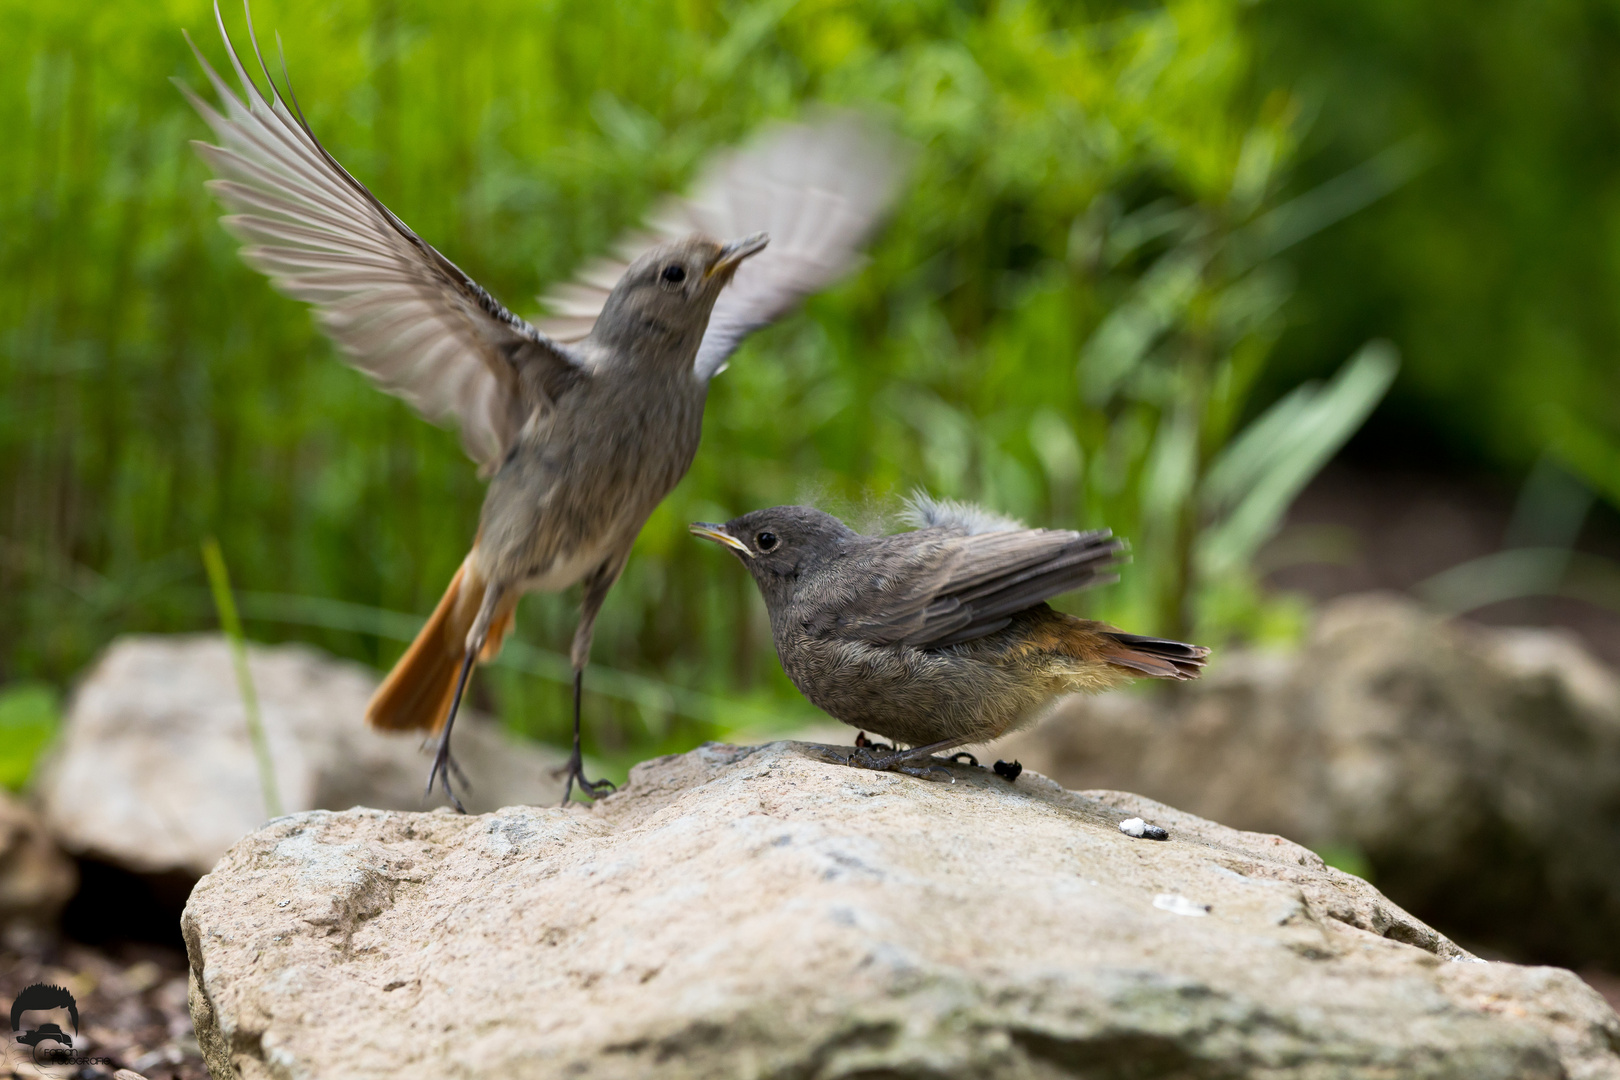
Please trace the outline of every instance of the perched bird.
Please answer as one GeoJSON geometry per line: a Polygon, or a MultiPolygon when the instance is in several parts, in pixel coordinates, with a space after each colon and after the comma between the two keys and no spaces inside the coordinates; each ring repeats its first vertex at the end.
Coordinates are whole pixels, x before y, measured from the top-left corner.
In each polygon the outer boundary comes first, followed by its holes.
{"type": "Polygon", "coordinates": [[[921,775],[933,766],[917,766],[935,753],[991,740],[1029,724],[1057,694],[1111,689],[1137,677],[1196,679],[1210,650],[1202,647],[1126,633],[1051,609],[1046,598],[1111,580],[1123,545],[1106,531],[1037,530],[966,505],[917,496],[908,515],[916,530],[885,536],[860,535],[826,512],[802,506],[775,507],[745,514],[722,525],[693,523],[691,532],[724,545],[739,555],[763,594],[778,655],[787,674],[810,701],[840,721],[912,748],[883,754],[861,741],[852,763],[921,775]]]}
{"type": "Polygon", "coordinates": [[[245,101],[196,52],[225,109],[224,115],[179,84],[220,140],[194,144],[218,176],[208,186],[230,212],[221,222],[245,243],[240,254],[284,292],[313,305],[320,324],[355,365],[434,421],[458,424],[466,449],[491,479],[474,544],[434,612],[369,704],[368,721],[381,729],[435,729],[441,734],[429,779],[460,809],[450,782],[452,725],[473,662],[497,654],[522,593],[583,585],[581,614],[572,645],[574,744],[564,802],[576,783],[594,797],[612,788],[584,777],[580,751],[580,692],[596,616],[647,517],[687,471],[697,449],[709,381],[746,336],[849,270],[894,190],[898,169],[892,145],[871,124],[847,114],[780,128],[710,164],[689,199],[665,201],[650,226],[619,244],[619,260],[590,266],[579,284],[557,294],[551,334],[514,315],[409,228],[328,153],[258,59],[269,97],[248,77],[215,4],[216,20],[245,101]]]}

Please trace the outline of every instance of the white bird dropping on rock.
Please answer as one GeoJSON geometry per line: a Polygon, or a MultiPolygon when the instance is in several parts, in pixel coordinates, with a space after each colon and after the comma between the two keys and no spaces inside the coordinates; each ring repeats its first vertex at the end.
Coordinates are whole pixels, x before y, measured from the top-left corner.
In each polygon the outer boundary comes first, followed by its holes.
{"type": "Polygon", "coordinates": [[[1122,833],[1135,838],[1165,841],[1169,839],[1168,831],[1159,826],[1147,823],[1141,817],[1133,817],[1119,823],[1119,828],[1122,833]]]}
{"type": "Polygon", "coordinates": [[[1206,916],[1210,913],[1211,905],[1196,902],[1178,894],[1165,893],[1154,896],[1153,907],[1180,915],[1198,917],[1206,916]]]}

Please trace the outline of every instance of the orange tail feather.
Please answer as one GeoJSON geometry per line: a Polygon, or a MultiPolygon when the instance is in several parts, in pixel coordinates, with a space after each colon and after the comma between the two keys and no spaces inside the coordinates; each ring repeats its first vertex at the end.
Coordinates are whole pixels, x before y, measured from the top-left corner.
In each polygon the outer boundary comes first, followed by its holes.
{"type": "Polygon", "coordinates": [[[479,655],[479,663],[489,663],[497,657],[502,647],[505,638],[513,625],[515,609],[515,604],[498,611],[491,623],[484,645],[479,655]]]}
{"type": "Polygon", "coordinates": [[[1174,641],[1110,631],[1102,635],[1116,646],[1104,652],[1103,659],[1108,663],[1131,670],[1134,674],[1157,678],[1181,680],[1195,679],[1200,675],[1210,651],[1208,648],[1174,641]]]}
{"type": "Polygon", "coordinates": [[[1058,612],[1044,606],[1027,613],[1022,629],[1023,648],[1035,652],[1055,653],[1081,662],[1080,667],[1068,673],[1079,677],[1074,689],[1101,690],[1121,686],[1126,679],[1146,677],[1182,680],[1198,678],[1210,652],[1209,648],[1168,640],[1124,633],[1107,624],[1058,612]]]}
{"type": "MultiPolygon", "coordinates": [[[[447,717],[470,630],[483,597],[485,584],[471,568],[470,557],[457,571],[429,619],[374,694],[367,708],[366,719],[372,727],[386,730],[439,729],[447,717]]],[[[515,599],[510,606],[503,604],[493,621],[478,659],[487,663],[497,654],[514,618],[515,599]]]]}

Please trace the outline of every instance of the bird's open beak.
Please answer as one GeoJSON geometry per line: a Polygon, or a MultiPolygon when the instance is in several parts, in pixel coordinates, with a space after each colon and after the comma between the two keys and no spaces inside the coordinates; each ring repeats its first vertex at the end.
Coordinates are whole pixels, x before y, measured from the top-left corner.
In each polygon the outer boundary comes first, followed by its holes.
{"type": "Polygon", "coordinates": [[[754,553],[740,540],[725,532],[722,526],[703,522],[696,522],[689,525],[689,530],[693,535],[710,540],[731,548],[748,558],[754,558],[754,553]]]}
{"type": "Polygon", "coordinates": [[[762,231],[724,244],[705,273],[705,278],[720,273],[733,271],[741,262],[764,249],[769,241],[768,235],[762,231]]]}

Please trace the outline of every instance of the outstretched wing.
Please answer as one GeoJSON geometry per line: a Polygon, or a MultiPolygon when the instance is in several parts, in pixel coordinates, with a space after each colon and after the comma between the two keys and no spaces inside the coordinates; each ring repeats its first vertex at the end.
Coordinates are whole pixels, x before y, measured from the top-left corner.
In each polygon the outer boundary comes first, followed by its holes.
{"type": "Polygon", "coordinates": [[[907,541],[874,548],[860,602],[852,606],[840,621],[847,634],[878,644],[904,644],[919,648],[940,648],[997,632],[1007,626],[1015,614],[1063,593],[1115,579],[1108,571],[1117,564],[1124,545],[1106,530],[1083,532],[1053,530],[1009,529],[965,535],[955,529],[942,529],[937,543],[917,545],[918,533],[899,534],[907,541]]]}
{"type": "Polygon", "coordinates": [[[557,287],[540,299],[554,317],[538,321],[541,328],[561,342],[577,341],[589,333],[612,288],[632,261],[653,246],[697,232],[722,240],[763,231],[770,235],[769,247],[743,264],[716,302],[695,362],[695,372],[704,380],[718,373],[746,335],[783,316],[805,297],[829,285],[859,265],[860,249],[891,202],[899,176],[899,155],[892,139],[869,121],[853,113],[835,113],[818,120],[773,128],[745,147],[719,155],[707,165],[689,198],[667,198],[649,218],[647,227],[620,240],[613,257],[592,262],[571,283],[557,287]]]}
{"type": "Polygon", "coordinates": [[[272,96],[267,100],[247,74],[224,27],[216,0],[216,21],[247,101],[241,101],[192,44],[226,111],[224,116],[178,81],[221,144],[194,143],[218,177],[207,185],[230,212],[221,223],[245,243],[240,255],[289,296],[311,303],[323,328],[361,370],[434,421],[458,425],[466,452],[487,470],[497,464],[531,411],[548,403],[586,372],[570,351],[503,307],[450,261],[410,230],[320,144],[300,114],[289,109],[259,57],[272,96]]]}

